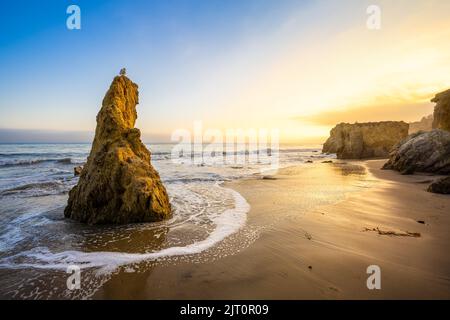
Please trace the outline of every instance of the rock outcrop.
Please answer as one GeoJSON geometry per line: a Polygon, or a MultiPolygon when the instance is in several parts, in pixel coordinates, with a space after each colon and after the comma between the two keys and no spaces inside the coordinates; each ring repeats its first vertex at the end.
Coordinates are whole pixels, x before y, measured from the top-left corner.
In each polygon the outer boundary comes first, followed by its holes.
{"type": "Polygon", "coordinates": [[[140,140],[140,130],[134,127],[137,116],[136,109],[138,102],[138,86],[125,76],[125,75],[115,77],[102,103],[102,107],[97,116],[97,126],[91,151],[86,164],[83,168],[77,185],[70,191],[68,203],[64,213],[67,218],[91,224],[122,224],[140,222],[150,222],[162,220],[171,216],[171,208],[166,190],[161,181],[157,172],[150,163],[151,154],[140,140]]]}
{"type": "Polygon", "coordinates": [[[76,166],[78,167],[74,167],[74,176],[79,176],[81,174],[83,167],[84,166],[76,166]]]}
{"type": "Polygon", "coordinates": [[[450,177],[444,177],[446,178],[442,178],[433,183],[429,186],[428,191],[434,193],[446,194],[450,194],[450,177]]]}
{"type": "Polygon", "coordinates": [[[450,131],[450,89],[440,93],[435,96],[436,97],[430,101],[437,103],[434,110],[434,114],[433,129],[440,129],[450,131]]]}
{"type": "Polygon", "coordinates": [[[432,114],[430,115],[422,118],[420,121],[414,122],[409,123],[409,134],[412,134],[421,131],[425,132],[426,131],[431,131],[433,128],[433,122],[434,118],[432,114]]]}
{"type": "MultiPolygon", "coordinates": [[[[433,131],[425,132],[420,131],[412,134],[398,144],[391,150],[389,161],[384,165],[383,169],[393,169],[399,171],[403,174],[411,174],[415,172],[424,172],[438,174],[450,174],[450,90],[438,94],[431,101],[436,103],[433,116],[433,131]]],[[[431,188],[439,188],[440,184],[436,184],[436,186],[431,188]]]]}
{"type": "Polygon", "coordinates": [[[402,121],[387,121],[385,122],[357,123],[353,124],[341,123],[331,130],[329,139],[325,143],[323,147],[323,153],[336,153],[339,159],[352,159],[375,158],[387,157],[391,148],[397,143],[403,139],[408,135],[408,131],[409,125],[402,121]]]}
{"type": "Polygon", "coordinates": [[[411,135],[396,145],[391,151],[389,160],[383,167],[383,169],[393,169],[399,171],[403,174],[411,174],[415,172],[425,172],[439,174],[450,174],[450,132],[438,129],[427,132],[419,132],[411,135]]]}

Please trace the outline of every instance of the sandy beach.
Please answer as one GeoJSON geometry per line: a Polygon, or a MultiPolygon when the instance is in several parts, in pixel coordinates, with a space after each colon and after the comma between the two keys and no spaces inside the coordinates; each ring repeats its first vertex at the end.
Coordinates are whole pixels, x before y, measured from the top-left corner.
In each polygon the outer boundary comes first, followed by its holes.
{"type": "MultiPolygon", "coordinates": [[[[123,270],[114,276],[94,295],[94,299],[330,299],[450,299],[450,259],[448,255],[450,243],[449,227],[450,197],[426,192],[426,187],[436,176],[419,175],[403,176],[396,172],[379,169],[386,160],[371,160],[358,162],[324,163],[317,162],[305,167],[291,167],[279,170],[275,175],[268,177],[259,176],[231,182],[225,185],[239,192],[251,205],[246,228],[254,228],[256,237],[251,243],[243,243],[239,252],[214,259],[187,259],[171,265],[157,264],[140,272],[128,273],[123,270]],[[381,269],[381,290],[368,290],[366,268],[371,265],[378,265],[381,269]]],[[[240,246],[239,234],[228,240],[228,245],[240,246]]]]}
{"type": "Polygon", "coordinates": [[[305,314],[302,305],[311,305],[315,312],[325,310],[315,302],[332,302],[331,312],[363,305],[362,318],[371,313],[387,315],[378,301],[408,300],[413,309],[400,302],[399,311],[437,311],[435,306],[420,306],[415,300],[450,300],[450,18],[450,0],[348,1],[327,0],[309,1],[230,1],[184,0],[162,1],[5,1],[1,11],[2,27],[0,61],[4,76],[0,86],[0,300],[116,300],[144,300],[148,310],[176,317],[226,317],[261,316],[281,319],[284,313],[305,314]],[[373,307],[355,300],[369,300],[373,307]]]}

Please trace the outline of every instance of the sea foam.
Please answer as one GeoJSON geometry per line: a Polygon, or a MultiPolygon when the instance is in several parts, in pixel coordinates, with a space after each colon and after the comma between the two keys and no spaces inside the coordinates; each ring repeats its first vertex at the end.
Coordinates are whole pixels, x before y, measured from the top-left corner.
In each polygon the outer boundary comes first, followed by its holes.
{"type": "Polygon", "coordinates": [[[41,269],[66,270],[69,265],[78,265],[81,269],[92,268],[97,268],[99,274],[111,272],[121,266],[168,257],[198,254],[211,248],[239,230],[245,225],[250,206],[244,198],[237,192],[233,190],[224,188],[232,194],[235,204],[234,208],[226,210],[212,219],[215,225],[215,229],[203,240],[184,246],[176,246],[149,253],[102,252],[63,251],[55,254],[45,247],[38,247],[4,258],[0,262],[0,268],[10,268],[21,269],[32,268],[41,269]],[[16,262],[25,260],[31,262],[16,262]]]}

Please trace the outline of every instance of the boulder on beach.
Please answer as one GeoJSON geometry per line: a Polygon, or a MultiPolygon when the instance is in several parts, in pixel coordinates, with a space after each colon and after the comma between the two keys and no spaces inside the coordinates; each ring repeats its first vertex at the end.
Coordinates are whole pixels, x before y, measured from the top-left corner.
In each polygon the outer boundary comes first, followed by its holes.
{"type": "Polygon", "coordinates": [[[417,132],[409,136],[391,149],[389,161],[383,167],[383,169],[391,169],[399,171],[403,174],[411,174],[415,172],[424,172],[438,174],[450,174],[450,90],[438,94],[431,101],[436,103],[433,115],[433,130],[428,132],[417,132]]]}
{"type": "Polygon", "coordinates": [[[434,111],[433,129],[440,129],[450,131],[450,89],[440,93],[435,96],[431,101],[436,103],[434,111]]]}
{"type": "Polygon", "coordinates": [[[379,158],[388,156],[390,149],[397,143],[406,137],[408,134],[409,125],[402,121],[385,121],[383,122],[357,123],[353,124],[343,123],[339,124],[331,130],[329,139],[325,143],[323,147],[323,153],[336,153],[338,159],[352,159],[379,158]]]}
{"type": "Polygon", "coordinates": [[[429,192],[435,193],[446,194],[450,194],[450,177],[444,177],[431,184],[428,189],[429,192]]]}
{"type": "Polygon", "coordinates": [[[103,101],[101,109],[97,116],[97,125],[94,139],[88,159],[80,175],[78,184],[70,191],[68,203],[64,213],[67,218],[90,224],[121,224],[158,221],[171,217],[171,208],[168,195],[159,175],[150,163],[151,155],[140,139],[140,130],[134,127],[137,118],[136,107],[138,103],[138,86],[124,75],[115,77],[103,101]]]}
{"type": "Polygon", "coordinates": [[[383,169],[391,169],[396,170],[404,174],[412,174],[415,172],[422,172],[438,174],[450,174],[450,132],[438,129],[427,132],[419,132],[411,135],[396,145],[391,151],[389,160],[383,167],[383,169]]]}

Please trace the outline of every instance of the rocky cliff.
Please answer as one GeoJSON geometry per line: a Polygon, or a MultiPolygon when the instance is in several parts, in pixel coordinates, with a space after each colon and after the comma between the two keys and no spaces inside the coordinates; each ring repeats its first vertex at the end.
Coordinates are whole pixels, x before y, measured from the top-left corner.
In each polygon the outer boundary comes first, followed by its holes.
{"type": "Polygon", "coordinates": [[[434,114],[433,129],[440,129],[450,131],[450,89],[440,93],[435,96],[436,97],[430,101],[437,103],[434,110],[434,114]]]}
{"type": "Polygon", "coordinates": [[[125,76],[125,75],[115,77],[103,101],[101,109],[97,116],[97,125],[91,151],[86,164],[81,172],[78,184],[70,191],[68,203],[64,213],[66,217],[90,224],[119,224],[157,221],[167,218],[171,215],[171,208],[166,190],[161,181],[157,172],[150,163],[151,154],[140,140],[140,130],[134,127],[137,116],[136,109],[138,102],[138,86],[125,76]]]}
{"type": "Polygon", "coordinates": [[[415,133],[421,131],[431,131],[433,128],[433,121],[434,119],[432,113],[431,115],[424,117],[419,121],[409,123],[409,134],[415,133]]]}
{"type": "MultiPolygon", "coordinates": [[[[433,116],[433,130],[429,132],[419,132],[412,134],[398,144],[391,150],[389,161],[384,165],[383,169],[393,169],[399,171],[404,174],[411,174],[415,172],[425,172],[439,174],[450,174],[450,90],[436,94],[436,97],[431,101],[436,103],[433,116]]],[[[431,186],[430,191],[434,190],[431,186]]]]}
{"type": "Polygon", "coordinates": [[[341,123],[331,130],[329,139],[324,143],[323,150],[324,153],[336,153],[339,159],[356,159],[380,157],[384,157],[388,156],[390,149],[397,143],[403,139],[408,135],[408,131],[409,125],[404,122],[387,121],[385,122],[361,123],[351,124],[341,123]]]}

